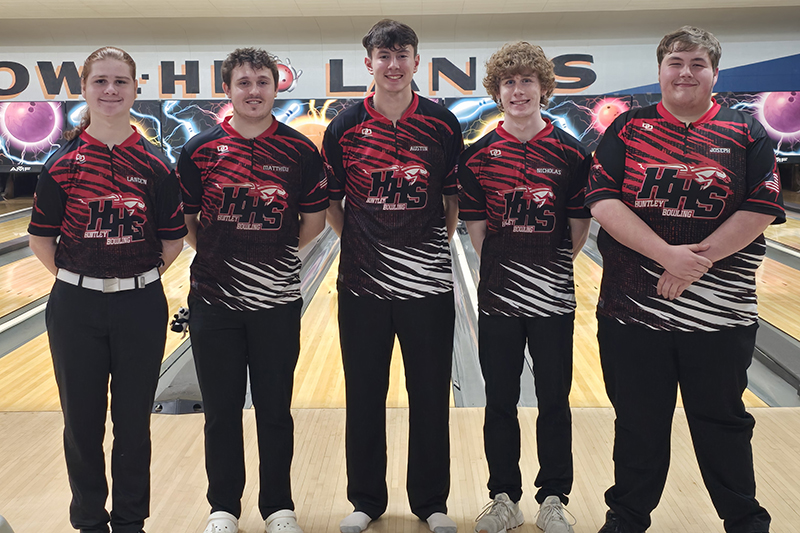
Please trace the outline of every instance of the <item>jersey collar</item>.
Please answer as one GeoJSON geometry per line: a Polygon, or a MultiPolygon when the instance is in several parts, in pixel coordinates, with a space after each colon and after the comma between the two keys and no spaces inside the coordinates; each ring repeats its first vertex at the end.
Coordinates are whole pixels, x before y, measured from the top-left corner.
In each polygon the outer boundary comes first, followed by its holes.
{"type": "MultiPolygon", "coordinates": [[[[127,147],[135,145],[139,141],[140,137],[138,130],[132,125],[130,125],[132,132],[130,136],[124,141],[120,144],[115,146],[123,147],[127,147]]],[[[84,130],[80,133],[80,138],[88,144],[100,146],[107,147],[106,143],[102,142],[93,137],[84,130]]]]}
{"type": "MultiPolygon", "coordinates": [[[[364,105],[368,113],[372,118],[381,122],[390,123],[392,122],[375,109],[373,103],[374,92],[368,95],[364,100],[364,105]]],[[[416,92],[412,92],[412,101],[410,105],[402,115],[398,122],[406,119],[416,112],[419,102],[419,97],[416,92]]]]}
{"type": "MultiPolygon", "coordinates": [[[[712,100],[712,107],[702,116],[691,124],[698,125],[710,121],[717,113],[721,107],[713,97],[712,100]]],[[[661,101],[657,105],[658,113],[668,122],[677,125],[686,126],[684,122],[679,120],[670,113],[663,104],[661,101]]]]}
{"type": "MultiPolygon", "coordinates": [[[[545,117],[542,117],[546,123],[545,127],[527,142],[530,143],[535,142],[549,135],[553,131],[554,127],[549,119],[545,117]]],[[[522,142],[503,128],[504,121],[499,121],[496,131],[503,139],[519,144],[522,142]]]]}
{"type": "MultiPolygon", "coordinates": [[[[244,139],[244,137],[230,125],[231,115],[225,117],[223,121],[220,125],[225,132],[234,137],[244,139]]],[[[258,139],[263,139],[272,136],[278,128],[278,121],[272,114],[272,123],[267,129],[256,137],[258,139]]]]}

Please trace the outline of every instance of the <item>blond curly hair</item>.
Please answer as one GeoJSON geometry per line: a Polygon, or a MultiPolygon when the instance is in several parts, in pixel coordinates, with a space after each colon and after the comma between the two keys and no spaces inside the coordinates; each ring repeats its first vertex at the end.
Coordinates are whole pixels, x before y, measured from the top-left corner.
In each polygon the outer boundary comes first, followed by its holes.
{"type": "Polygon", "coordinates": [[[501,80],[518,75],[535,75],[539,80],[541,91],[540,106],[544,109],[547,105],[556,85],[553,63],[545,55],[541,47],[522,41],[505,44],[486,61],[486,74],[483,80],[483,84],[487,92],[497,104],[499,110],[503,110],[499,95],[499,88],[501,80]]]}

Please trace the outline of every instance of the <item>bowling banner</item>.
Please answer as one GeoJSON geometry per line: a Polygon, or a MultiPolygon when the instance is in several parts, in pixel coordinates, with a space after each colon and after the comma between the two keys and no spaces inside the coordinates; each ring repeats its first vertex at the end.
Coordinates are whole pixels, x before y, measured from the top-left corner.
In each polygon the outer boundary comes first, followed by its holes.
{"type": "MultiPolygon", "coordinates": [[[[619,114],[632,108],[649,106],[662,100],[660,94],[647,93],[642,94],[611,96],[554,96],[542,114],[558,127],[574,136],[590,151],[594,151],[606,129],[619,114]]],[[[778,163],[800,163],[800,91],[764,93],[718,93],[714,96],[719,104],[743,111],[755,117],[765,128],[773,143],[778,163]]],[[[465,144],[470,144],[494,129],[502,118],[502,114],[491,99],[464,98],[460,99],[446,99],[445,104],[454,113],[461,123],[465,144]]]]}
{"type": "Polygon", "coordinates": [[[59,149],[66,122],[65,110],[66,106],[64,102],[43,102],[14,102],[0,103],[0,172],[39,172],[42,165],[52,153],[59,149]]]}
{"type": "MultiPolygon", "coordinates": [[[[175,165],[182,146],[192,137],[199,132],[211,128],[233,112],[230,101],[188,100],[170,100],[162,102],[161,112],[163,148],[170,161],[175,165]]],[[[309,138],[320,150],[324,132],[331,120],[347,107],[358,100],[354,99],[312,99],[308,100],[274,100],[273,113],[277,120],[287,124],[309,138]]]]}
{"type": "MultiPolygon", "coordinates": [[[[85,102],[41,102],[0,102],[0,172],[38,172],[44,162],[62,143],[62,132],[79,124],[85,107],[85,102]]],[[[172,164],[176,164],[182,146],[193,136],[216,125],[233,111],[229,100],[204,100],[184,99],[157,101],[137,100],[132,109],[131,122],[147,140],[162,149],[172,164]]],[[[541,113],[556,126],[570,133],[591,151],[595,149],[606,129],[619,114],[632,108],[648,106],[661,100],[658,93],[610,96],[560,95],[552,97],[548,107],[541,113]]],[[[721,105],[741,110],[754,116],[763,124],[773,142],[779,163],[800,163],[800,91],[764,93],[718,93],[714,96],[721,105]]],[[[358,99],[330,99],[311,99],[275,100],[273,111],[276,119],[293,127],[308,137],[319,147],[326,127],[335,116],[358,99]]],[[[433,99],[452,111],[460,122],[466,145],[470,144],[492,130],[503,117],[490,97],[433,99]]]]}
{"type": "MultiPolygon", "coordinates": [[[[560,41],[556,43],[539,42],[553,62],[557,83],[555,95],[639,94],[658,91],[655,51],[656,41],[651,44],[582,45],[566,46],[560,41]]],[[[277,87],[281,98],[313,99],[362,97],[371,90],[372,79],[364,65],[365,51],[355,44],[341,47],[318,46],[310,50],[270,50],[279,60],[277,87]]],[[[221,65],[228,51],[191,52],[171,46],[162,46],[157,53],[150,47],[126,47],[136,61],[140,98],[145,100],[224,99],[221,65]]],[[[84,59],[93,49],[41,54],[14,50],[0,46],[0,101],[80,100],[80,77],[84,59]]],[[[725,44],[717,90],[729,92],[774,92],[800,89],[800,40],[794,41],[735,42],[725,44]]],[[[448,47],[420,45],[420,64],[414,78],[414,89],[422,95],[434,98],[487,97],[482,82],[485,62],[502,43],[494,47],[465,45],[448,47]]]]}
{"type": "MultiPolygon", "coordinates": [[[[161,138],[161,103],[157,101],[148,101],[138,100],[134,102],[131,111],[131,122],[136,128],[139,133],[150,142],[157,146],[162,147],[161,138]]],[[[66,125],[67,130],[77,127],[80,123],[86,108],[85,102],[81,101],[66,102],[65,111],[67,120],[66,125]]]]}
{"type": "Polygon", "coordinates": [[[720,93],[715,96],[717,102],[724,106],[744,111],[754,116],[765,128],[768,134],[773,141],[777,159],[779,163],[800,163],[800,91],[756,93],[720,93]]]}
{"type": "MultiPolygon", "coordinates": [[[[553,96],[547,108],[542,111],[542,116],[547,118],[557,127],[569,133],[593,152],[606,129],[619,114],[631,108],[631,96],[616,97],[604,96],[577,96],[553,96]]],[[[503,116],[491,98],[478,99],[470,98],[446,99],[445,104],[458,118],[462,126],[465,144],[469,145],[494,129],[503,116]]]]}

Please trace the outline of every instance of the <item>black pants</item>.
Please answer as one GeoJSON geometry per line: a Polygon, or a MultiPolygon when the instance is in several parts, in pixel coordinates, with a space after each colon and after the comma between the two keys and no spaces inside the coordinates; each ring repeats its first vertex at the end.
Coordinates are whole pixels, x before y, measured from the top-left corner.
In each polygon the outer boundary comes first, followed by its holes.
{"type": "Polygon", "coordinates": [[[254,311],[236,311],[207,304],[189,295],[190,317],[189,322],[193,353],[205,409],[205,457],[209,485],[207,495],[212,512],[225,511],[237,517],[241,516],[241,499],[245,484],[245,469],[242,415],[246,393],[248,369],[253,403],[256,415],[259,457],[259,509],[264,519],[275,511],[294,508],[291,493],[290,471],[293,454],[293,421],[290,410],[294,375],[300,348],[300,331],[301,299],[270,309],[254,311]]]}
{"type": "Polygon", "coordinates": [[[519,465],[521,445],[517,406],[520,394],[520,378],[523,368],[526,341],[533,361],[534,379],[538,403],[538,412],[536,430],[539,471],[534,483],[538,490],[536,500],[540,503],[549,496],[556,495],[566,504],[573,480],[573,466],[571,444],[571,415],[568,396],[571,390],[574,313],[543,318],[523,318],[485,315],[481,313],[479,317],[479,358],[485,383],[486,401],[484,432],[484,446],[490,473],[488,486],[492,500],[500,493],[506,493],[512,501],[518,502],[522,495],[522,480],[519,465]]]}
{"type": "Polygon", "coordinates": [[[151,441],[150,436],[150,416],[165,346],[168,309],[160,280],[144,288],[107,294],[79,287],[57,280],[51,292],[46,311],[46,322],[64,421],[64,449],[72,496],[70,519],[73,527],[87,533],[106,533],[110,521],[115,533],[132,533],[140,531],[149,514],[151,441]],[[110,375],[111,415],[114,436],[111,459],[112,487],[112,509],[110,515],[105,508],[108,491],[105,469],[103,443],[110,375]]]}
{"type": "Polygon", "coordinates": [[[645,531],[651,523],[650,513],[657,506],[665,485],[670,459],[670,439],[672,419],[679,385],[697,459],[705,485],[728,533],[765,532],[769,530],[770,516],[755,499],[755,484],[751,440],[755,421],[745,410],[742,395],[747,385],[747,370],[752,360],[757,324],[715,332],[662,332],[636,326],[624,326],[612,319],[598,317],[598,336],[601,359],[607,392],[616,412],[614,453],[615,483],[606,493],[607,505],[638,531],[645,531]]]}
{"type": "Polygon", "coordinates": [[[409,402],[409,443],[407,481],[407,491],[412,512],[422,520],[437,512],[446,513],[446,502],[450,489],[449,446],[449,404],[455,310],[452,292],[416,299],[394,301],[355,296],[344,291],[339,293],[339,327],[346,385],[346,451],[348,482],[348,498],[355,508],[375,519],[385,512],[388,499],[386,480],[386,396],[388,391],[390,364],[395,334],[401,344],[409,402]]]}

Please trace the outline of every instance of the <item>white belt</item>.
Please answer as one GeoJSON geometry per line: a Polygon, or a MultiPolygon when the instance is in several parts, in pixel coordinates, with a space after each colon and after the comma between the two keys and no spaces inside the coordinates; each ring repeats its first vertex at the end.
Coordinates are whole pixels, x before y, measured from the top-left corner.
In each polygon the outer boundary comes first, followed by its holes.
{"type": "Polygon", "coordinates": [[[111,293],[128,290],[143,288],[147,285],[159,279],[160,275],[157,268],[153,269],[142,274],[128,278],[97,278],[85,276],[63,269],[59,269],[56,277],[60,280],[73,285],[106,293],[111,293]]]}

